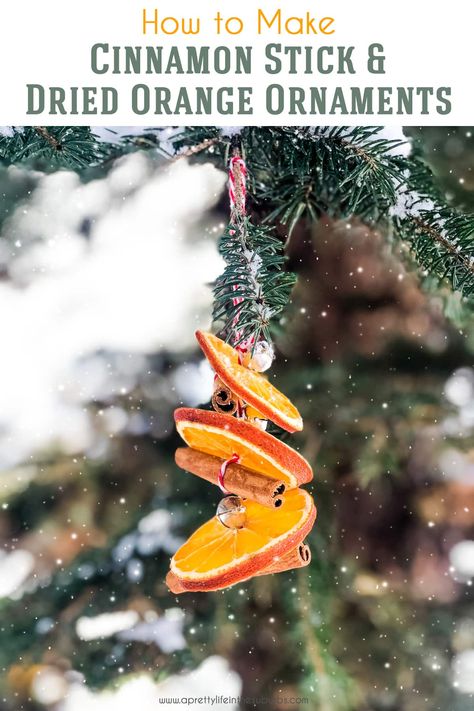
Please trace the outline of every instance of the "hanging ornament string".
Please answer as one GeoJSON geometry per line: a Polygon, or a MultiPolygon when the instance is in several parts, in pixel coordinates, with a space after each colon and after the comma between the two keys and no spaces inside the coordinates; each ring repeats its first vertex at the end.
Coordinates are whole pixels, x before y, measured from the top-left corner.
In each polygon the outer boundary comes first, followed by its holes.
{"type": "MultiPolygon", "coordinates": [[[[229,162],[229,192],[230,214],[230,222],[232,226],[231,234],[238,233],[241,239],[242,249],[246,249],[245,239],[246,196],[247,192],[246,188],[247,170],[245,162],[240,153],[239,148],[235,148],[229,162]]],[[[235,330],[233,341],[237,344],[242,339],[242,332],[238,330],[237,326],[238,322],[238,315],[233,319],[233,326],[235,330]]],[[[240,343],[236,346],[240,357],[247,351],[253,340],[240,343]]],[[[236,306],[243,302],[243,297],[239,296],[234,296],[232,300],[233,305],[236,306]]],[[[233,285],[233,292],[238,291],[238,285],[233,285]]]]}
{"type": "MultiPolygon", "coordinates": [[[[259,254],[250,248],[248,242],[246,209],[247,189],[247,170],[245,162],[238,147],[234,146],[233,153],[229,162],[229,192],[230,214],[230,234],[238,237],[242,254],[246,263],[246,276],[254,291],[255,304],[261,303],[262,312],[266,309],[263,303],[258,274],[262,260],[259,254]]],[[[268,369],[273,361],[273,350],[270,343],[256,338],[255,334],[243,339],[244,331],[238,327],[239,321],[240,309],[232,321],[233,332],[233,343],[239,355],[240,362],[260,371],[268,369]]],[[[239,287],[234,284],[231,289],[235,294],[232,299],[233,306],[237,307],[244,301],[243,297],[238,295],[239,287]]],[[[262,314],[262,318],[268,318],[270,314],[268,310],[262,314]]]]}
{"type": "MultiPolygon", "coordinates": [[[[247,190],[246,186],[247,174],[247,170],[245,162],[241,155],[239,148],[235,147],[229,162],[229,193],[231,233],[239,235],[241,243],[242,249],[246,250],[245,237],[246,200],[247,190]]],[[[252,338],[242,341],[242,331],[238,329],[238,322],[239,318],[237,314],[232,323],[234,330],[233,340],[239,357],[239,362],[242,363],[243,358],[253,343],[254,339],[252,338]]],[[[246,414],[239,399],[237,402],[237,417],[242,417],[246,414]]],[[[232,299],[233,306],[237,306],[243,302],[243,297],[235,295],[232,299]]],[[[232,290],[238,292],[238,285],[233,285],[232,290]]]]}
{"type": "MultiPolygon", "coordinates": [[[[237,247],[243,258],[242,272],[255,294],[254,298],[256,303],[261,299],[261,286],[257,277],[261,258],[249,243],[248,226],[246,211],[247,187],[247,168],[238,145],[234,144],[228,167],[228,183],[230,215],[229,233],[236,239],[237,247]]],[[[231,325],[231,338],[239,359],[239,364],[261,372],[270,368],[273,358],[273,349],[267,341],[259,339],[255,333],[247,334],[239,323],[245,306],[244,297],[237,284],[233,284],[231,300],[235,310],[231,325]]],[[[216,411],[229,414],[235,413],[237,417],[246,419],[248,415],[247,408],[241,399],[233,396],[232,392],[219,379],[216,374],[214,381],[214,390],[212,398],[212,405],[216,411]]],[[[266,426],[266,420],[254,412],[252,421],[263,430],[266,426]]]]}
{"type": "Polygon", "coordinates": [[[229,195],[231,218],[231,223],[237,225],[245,218],[246,212],[246,185],[247,171],[244,159],[242,158],[238,149],[235,149],[234,154],[230,159],[229,166],[229,195]]]}

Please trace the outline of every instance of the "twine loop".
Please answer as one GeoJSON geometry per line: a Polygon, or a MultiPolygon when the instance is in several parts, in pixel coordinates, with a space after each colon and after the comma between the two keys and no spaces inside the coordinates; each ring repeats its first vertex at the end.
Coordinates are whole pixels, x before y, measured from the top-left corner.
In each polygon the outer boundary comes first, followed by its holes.
{"type": "Polygon", "coordinates": [[[225,487],[224,479],[226,474],[227,468],[230,464],[237,463],[239,462],[240,458],[239,454],[234,453],[230,458],[223,462],[219,470],[218,479],[218,484],[222,492],[227,495],[232,493],[225,487]]]}

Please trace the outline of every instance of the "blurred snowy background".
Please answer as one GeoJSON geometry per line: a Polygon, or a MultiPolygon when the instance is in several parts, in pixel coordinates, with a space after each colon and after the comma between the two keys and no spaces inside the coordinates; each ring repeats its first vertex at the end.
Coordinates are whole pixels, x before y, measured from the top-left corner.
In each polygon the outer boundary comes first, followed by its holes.
{"type": "MultiPolygon", "coordinates": [[[[223,593],[173,597],[162,583],[170,555],[195,526],[213,514],[216,492],[176,469],[171,458],[177,442],[171,414],[178,403],[195,406],[208,401],[213,375],[195,348],[194,330],[210,326],[211,294],[208,285],[222,269],[215,242],[226,221],[225,174],[212,164],[180,160],[168,166],[154,151],[127,154],[87,181],[68,171],[47,174],[14,166],[0,170],[1,227],[0,244],[0,501],[0,610],[2,679],[0,709],[120,711],[138,703],[144,711],[157,707],[157,699],[202,695],[245,696],[248,700],[213,703],[215,711],[259,708],[252,699],[263,698],[262,708],[294,709],[302,705],[285,699],[306,698],[306,708],[330,710],[465,711],[474,707],[474,633],[472,583],[474,567],[474,328],[447,323],[438,304],[428,299],[376,236],[355,221],[297,228],[288,255],[302,277],[278,344],[281,387],[296,401],[305,418],[305,434],[295,440],[314,466],[319,519],[312,543],[315,559],[308,573],[260,579],[223,593]]],[[[428,153],[454,199],[468,204],[474,185],[462,146],[471,137],[461,130],[435,129],[425,137],[428,153]]],[[[163,708],[184,708],[172,701],[163,708]]]]}
{"type": "MultiPolygon", "coordinates": [[[[0,284],[0,318],[6,338],[2,342],[0,377],[0,466],[5,467],[23,461],[36,450],[56,443],[68,452],[88,451],[94,444],[94,429],[85,413],[83,403],[130,391],[144,366],[144,355],[164,349],[180,350],[192,346],[195,328],[209,323],[211,296],[206,285],[218,275],[221,264],[212,238],[222,227],[205,217],[223,188],[224,176],[210,165],[191,167],[182,161],[159,173],[144,154],[138,153],[119,161],[107,177],[81,185],[77,174],[62,172],[40,178],[32,196],[15,207],[4,228],[8,236],[0,244],[0,269],[8,271],[9,279],[0,284]],[[120,361],[114,369],[100,353],[115,352],[120,361]]],[[[119,411],[109,415],[119,429],[122,421],[119,411]]],[[[202,400],[207,391],[201,386],[197,401],[202,400]]],[[[11,181],[18,178],[12,168],[11,181]]]]}

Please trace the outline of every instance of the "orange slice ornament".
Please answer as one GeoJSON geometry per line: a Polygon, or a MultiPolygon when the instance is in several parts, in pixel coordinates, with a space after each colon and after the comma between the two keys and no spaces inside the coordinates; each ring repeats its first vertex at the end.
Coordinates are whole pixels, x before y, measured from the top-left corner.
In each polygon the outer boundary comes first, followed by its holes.
{"type": "Polygon", "coordinates": [[[219,590],[248,579],[265,571],[274,572],[276,561],[285,560],[289,553],[300,545],[313,526],[316,516],[316,508],[312,498],[305,490],[293,489],[283,495],[284,503],[277,513],[251,500],[245,500],[245,511],[235,527],[224,525],[217,515],[196,530],[172,557],[167,582],[171,592],[219,590]]]}
{"type": "Polygon", "coordinates": [[[284,481],[287,489],[295,488],[312,480],[313,476],[311,466],[298,452],[272,435],[242,419],[211,411],[192,408],[178,408],[174,415],[177,430],[187,445],[193,449],[218,457],[224,461],[230,459],[235,452],[239,455],[239,464],[251,470],[271,478],[284,481]]]}
{"type": "Polygon", "coordinates": [[[313,474],[310,465],[299,453],[253,423],[251,414],[270,419],[291,432],[302,429],[302,418],[292,403],[263,376],[243,363],[246,358],[225,342],[209,333],[197,332],[197,338],[217,376],[217,387],[214,392],[213,405],[217,412],[192,408],[178,408],[175,412],[176,428],[188,447],[177,449],[176,461],[183,469],[219,486],[226,495],[218,505],[216,515],[194,532],[172,557],[166,581],[170,590],[175,593],[219,590],[256,576],[281,572],[308,565],[311,558],[309,547],[303,542],[316,520],[316,508],[312,497],[298,486],[311,481],[313,474]],[[242,411],[242,401],[247,405],[242,411]]]}
{"type": "Polygon", "coordinates": [[[239,398],[252,407],[263,416],[289,432],[299,431],[303,429],[303,423],[301,415],[289,399],[275,387],[260,373],[240,363],[239,352],[230,345],[211,333],[196,331],[196,337],[200,346],[216,374],[225,385],[239,398]]]}

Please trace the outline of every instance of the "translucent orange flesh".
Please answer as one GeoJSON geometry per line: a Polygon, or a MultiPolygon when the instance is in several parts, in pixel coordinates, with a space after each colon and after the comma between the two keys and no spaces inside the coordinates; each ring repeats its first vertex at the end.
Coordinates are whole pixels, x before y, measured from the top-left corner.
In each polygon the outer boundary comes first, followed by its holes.
{"type": "Polygon", "coordinates": [[[294,487],[296,482],[295,477],[291,478],[286,470],[278,465],[269,455],[253,445],[251,441],[243,439],[225,430],[194,422],[177,422],[177,428],[184,441],[193,449],[227,460],[236,452],[239,456],[239,465],[263,474],[271,478],[282,480],[294,487]]]}
{"type": "Polygon", "coordinates": [[[227,528],[215,517],[207,522],[194,532],[175,554],[172,560],[172,569],[178,575],[193,577],[209,573],[218,574],[247,559],[266,548],[272,548],[303,526],[311,513],[314,504],[309,494],[301,489],[294,489],[283,495],[284,503],[276,512],[251,500],[245,500],[246,512],[246,521],[243,528],[235,529],[227,528]]]}

